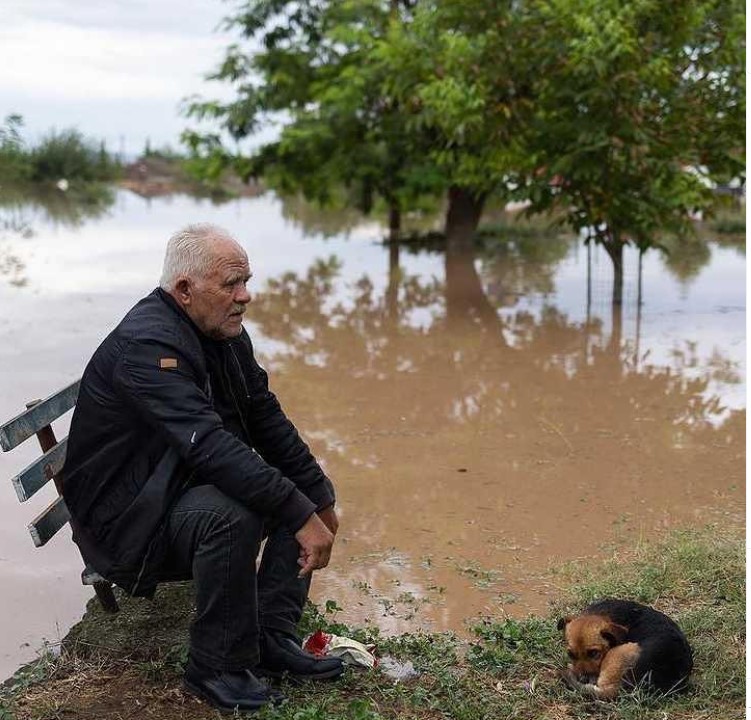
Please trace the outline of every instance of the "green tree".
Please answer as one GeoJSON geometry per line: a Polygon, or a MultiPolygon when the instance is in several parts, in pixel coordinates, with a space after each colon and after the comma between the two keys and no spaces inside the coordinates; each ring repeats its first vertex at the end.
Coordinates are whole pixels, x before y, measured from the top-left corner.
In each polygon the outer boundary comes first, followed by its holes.
{"type": "Polygon", "coordinates": [[[533,91],[534,114],[525,131],[527,152],[525,193],[532,202],[530,212],[558,212],[576,230],[605,247],[614,265],[613,303],[622,303],[623,246],[632,241],[642,250],[657,244],[658,232],[669,231],[680,236],[690,232],[691,212],[712,207],[711,183],[743,175],[745,105],[744,36],[744,8],[740,0],[692,0],[688,2],[660,2],[651,0],[540,0],[524,4],[525,21],[538,32],[520,34],[522,56],[538,69],[533,91]]]}
{"type": "Polygon", "coordinates": [[[442,190],[441,179],[425,161],[405,125],[403,108],[383,93],[383,68],[373,61],[379,42],[391,24],[404,22],[410,16],[410,1],[353,0],[303,4],[281,0],[249,0],[226,23],[241,34],[242,44],[231,45],[222,64],[210,78],[232,84],[237,97],[228,104],[194,99],[188,106],[189,117],[214,120],[235,140],[244,139],[285,112],[287,120],[277,140],[266,144],[249,157],[227,151],[218,134],[187,132],[184,137],[195,152],[203,157],[208,173],[218,173],[232,163],[243,177],[263,175],[267,183],[285,193],[302,192],[306,198],[325,204],[346,203],[368,213],[379,198],[387,205],[392,235],[400,232],[402,211],[421,196],[442,190]]]}
{"type": "Polygon", "coordinates": [[[0,182],[5,183],[19,182],[28,179],[30,168],[21,133],[21,129],[23,125],[23,118],[17,114],[11,114],[6,116],[0,129],[0,182]]]}
{"type": "Polygon", "coordinates": [[[406,124],[448,190],[445,228],[449,244],[466,247],[471,244],[487,199],[493,194],[507,195],[523,162],[524,147],[519,141],[529,110],[529,79],[537,70],[514,55],[518,34],[530,30],[520,20],[519,3],[511,0],[489,3],[484,0],[423,0],[414,7],[410,23],[391,24],[388,36],[380,42],[378,54],[387,91],[407,113],[406,124]]]}
{"type": "MultiPolygon", "coordinates": [[[[232,83],[238,95],[231,103],[193,102],[191,115],[216,120],[234,138],[246,138],[266,120],[287,113],[279,141],[265,145],[250,158],[234,157],[245,175],[263,173],[273,186],[324,202],[338,198],[368,211],[378,196],[390,207],[392,231],[399,231],[401,211],[423,193],[447,193],[446,230],[449,245],[467,247],[473,239],[486,201],[492,194],[529,200],[529,213],[551,213],[591,241],[602,243],[614,263],[613,303],[621,304],[624,245],[634,242],[643,252],[667,232],[680,235],[689,231],[691,212],[712,206],[711,184],[743,174],[745,95],[743,8],[739,0],[526,0],[412,0],[332,0],[302,4],[280,0],[249,0],[229,23],[240,28],[247,46],[233,45],[214,79],[232,83]]],[[[228,159],[218,135],[187,135],[217,169],[228,159]]]]}
{"type": "Polygon", "coordinates": [[[240,31],[245,45],[229,47],[224,63],[210,78],[232,84],[238,94],[229,104],[194,100],[187,111],[193,118],[215,120],[234,140],[246,137],[283,111],[288,119],[277,142],[267,144],[249,158],[232,157],[216,134],[185,133],[195,152],[203,154],[208,172],[219,172],[233,160],[245,175],[262,174],[271,185],[285,192],[302,191],[307,198],[326,203],[337,198],[340,185],[350,189],[344,200],[368,211],[377,197],[388,205],[392,235],[401,228],[401,212],[426,195],[447,194],[446,231],[450,244],[467,245],[472,239],[488,195],[508,188],[510,177],[520,162],[513,121],[522,107],[525,80],[517,62],[515,74],[510,71],[515,32],[513,1],[489,4],[481,0],[338,0],[302,5],[281,0],[251,0],[227,23],[240,31]]]}

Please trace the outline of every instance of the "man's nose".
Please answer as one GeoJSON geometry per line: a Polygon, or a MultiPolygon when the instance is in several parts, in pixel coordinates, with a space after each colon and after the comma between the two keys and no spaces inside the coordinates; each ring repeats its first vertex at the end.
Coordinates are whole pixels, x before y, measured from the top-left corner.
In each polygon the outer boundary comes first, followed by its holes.
{"type": "Polygon", "coordinates": [[[246,286],[242,285],[238,290],[235,295],[234,300],[239,304],[248,304],[251,300],[251,296],[246,286]]]}

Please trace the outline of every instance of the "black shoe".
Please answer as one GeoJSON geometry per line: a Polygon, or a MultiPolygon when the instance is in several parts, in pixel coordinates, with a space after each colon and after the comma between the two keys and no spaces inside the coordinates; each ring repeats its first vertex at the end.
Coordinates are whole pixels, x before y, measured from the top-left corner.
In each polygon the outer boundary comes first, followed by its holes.
{"type": "Polygon", "coordinates": [[[300,681],[333,679],[341,675],[344,669],[344,664],[340,658],[326,658],[318,657],[302,649],[295,638],[280,631],[268,630],[262,630],[260,644],[260,661],[256,671],[259,675],[277,679],[286,675],[291,679],[300,681]]]}
{"type": "Polygon", "coordinates": [[[186,690],[221,711],[255,711],[269,704],[278,704],[284,701],[284,695],[270,688],[266,682],[256,677],[250,670],[230,671],[221,671],[207,667],[189,659],[183,678],[183,685],[186,690]]]}

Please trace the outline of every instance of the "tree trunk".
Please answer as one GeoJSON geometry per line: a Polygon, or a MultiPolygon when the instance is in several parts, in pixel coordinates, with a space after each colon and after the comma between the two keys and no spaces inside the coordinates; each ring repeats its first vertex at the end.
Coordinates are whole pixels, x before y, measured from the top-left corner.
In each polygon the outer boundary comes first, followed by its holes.
{"type": "Polygon", "coordinates": [[[614,359],[618,361],[616,364],[620,372],[621,365],[620,360],[620,355],[622,344],[623,322],[623,308],[621,304],[614,303],[611,307],[611,333],[608,345],[608,354],[614,359]]]}
{"type": "Polygon", "coordinates": [[[612,305],[620,306],[623,301],[623,252],[624,244],[617,232],[613,232],[611,236],[603,242],[603,244],[613,264],[614,274],[613,280],[612,305]]]}
{"type": "Polygon", "coordinates": [[[634,365],[637,370],[639,369],[640,351],[641,321],[642,323],[643,285],[643,261],[644,249],[640,249],[639,253],[638,276],[637,308],[635,345],[634,358],[634,365]]]}
{"type": "Polygon", "coordinates": [[[385,301],[387,317],[391,322],[395,322],[398,318],[398,290],[401,277],[400,264],[400,247],[398,243],[395,239],[391,239],[389,245],[389,261],[388,284],[385,295],[385,301]]]}
{"type": "Polygon", "coordinates": [[[453,186],[448,190],[448,206],[445,223],[445,232],[447,240],[447,244],[453,248],[461,248],[472,249],[473,241],[482,213],[486,196],[485,194],[476,194],[464,188],[453,186]]]}
{"type": "Polygon", "coordinates": [[[587,248],[587,294],[586,317],[586,321],[589,326],[591,320],[592,298],[592,242],[588,241],[586,244],[587,248]]]}
{"type": "Polygon", "coordinates": [[[388,238],[390,243],[394,243],[399,240],[401,233],[401,211],[398,203],[392,202],[389,206],[389,236],[388,238]]]}

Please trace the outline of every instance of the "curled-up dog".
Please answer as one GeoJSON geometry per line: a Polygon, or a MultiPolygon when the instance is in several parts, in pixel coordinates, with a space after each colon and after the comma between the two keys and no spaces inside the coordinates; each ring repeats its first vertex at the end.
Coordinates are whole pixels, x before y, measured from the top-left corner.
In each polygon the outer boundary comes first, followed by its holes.
{"type": "Polygon", "coordinates": [[[579,615],[560,619],[558,626],[564,633],[570,664],[562,673],[563,678],[571,687],[601,699],[613,699],[622,688],[642,687],[666,694],[685,690],[693,667],[692,650],[685,636],[675,622],[662,613],[644,605],[625,600],[605,599],[588,606],[579,615]]]}

